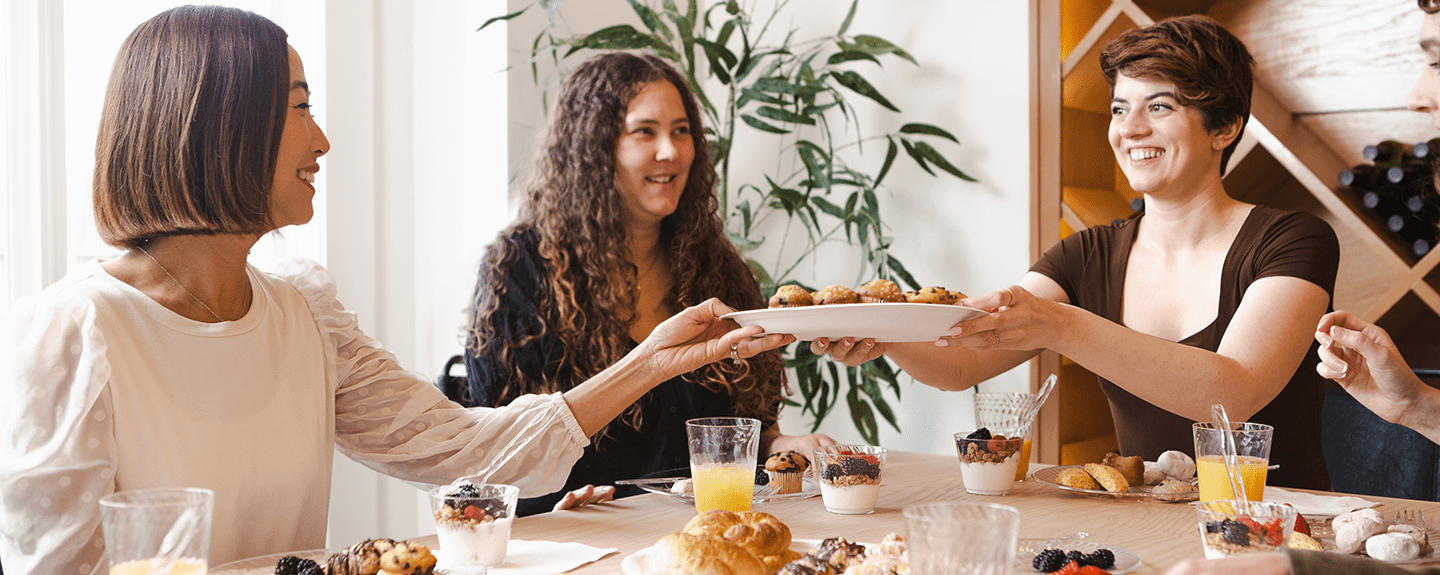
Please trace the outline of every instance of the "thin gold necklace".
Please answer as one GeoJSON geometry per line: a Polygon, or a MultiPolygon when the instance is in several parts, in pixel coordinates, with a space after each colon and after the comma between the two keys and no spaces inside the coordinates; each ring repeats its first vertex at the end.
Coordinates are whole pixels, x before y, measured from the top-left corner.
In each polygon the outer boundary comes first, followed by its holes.
{"type": "Polygon", "coordinates": [[[178,286],[194,300],[210,313],[214,317],[221,322],[228,321],[220,316],[203,301],[192,292],[172,274],[152,255],[141,245],[137,245],[135,249],[138,249],[144,254],[178,286]]]}

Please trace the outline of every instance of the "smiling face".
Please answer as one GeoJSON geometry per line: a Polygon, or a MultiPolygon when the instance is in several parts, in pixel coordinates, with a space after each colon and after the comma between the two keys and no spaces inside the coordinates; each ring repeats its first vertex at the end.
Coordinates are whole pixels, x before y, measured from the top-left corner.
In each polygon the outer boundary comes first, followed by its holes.
{"type": "Polygon", "coordinates": [[[1425,14],[1423,18],[1419,38],[1419,43],[1424,55],[1427,66],[1421,73],[1407,100],[1407,106],[1412,110],[1430,114],[1435,128],[1440,128],[1440,14],[1425,14]]]}
{"type": "Polygon", "coordinates": [[[275,228],[306,223],[314,216],[313,202],[315,174],[319,171],[318,158],[328,152],[329,142],[314,120],[309,102],[310,95],[301,58],[291,46],[289,52],[290,83],[285,124],[280,143],[271,193],[271,219],[275,228]]]}
{"type": "Polygon", "coordinates": [[[679,91],[666,80],[647,83],[628,104],[616,147],[616,181],[622,200],[622,215],[626,226],[655,225],[675,211],[685,187],[695,153],[690,124],[679,91]]]}
{"type": "Polygon", "coordinates": [[[1238,130],[1238,123],[1213,133],[1205,129],[1200,109],[1179,104],[1176,87],[1172,82],[1156,77],[1133,78],[1117,74],[1112,96],[1109,141],[1117,161],[1134,189],[1148,195],[1175,188],[1190,189],[1220,178],[1221,151],[1234,139],[1238,130]]]}

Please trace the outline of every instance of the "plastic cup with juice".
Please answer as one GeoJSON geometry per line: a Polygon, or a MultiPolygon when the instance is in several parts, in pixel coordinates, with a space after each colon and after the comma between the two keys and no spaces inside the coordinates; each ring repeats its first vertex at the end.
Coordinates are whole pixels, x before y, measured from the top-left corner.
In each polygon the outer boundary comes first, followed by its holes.
{"type": "Polygon", "coordinates": [[[696,508],[697,513],[719,508],[734,511],[750,510],[754,494],[754,484],[760,425],[757,419],[728,417],[691,419],[686,424],[696,508]]]}
{"type": "Polygon", "coordinates": [[[1036,402],[1036,395],[1028,393],[1000,392],[976,392],[974,396],[974,404],[977,427],[984,427],[994,435],[1003,435],[1007,437],[1021,436],[1024,440],[1020,460],[1016,472],[1015,481],[1024,481],[1027,475],[1033,436],[1033,420],[1022,427],[1020,420],[1024,413],[1036,402]]]}
{"type": "Polygon", "coordinates": [[[204,575],[207,570],[210,534],[214,503],[214,493],[207,489],[179,489],[124,490],[100,498],[101,521],[111,575],[150,575],[155,572],[176,575],[204,575]]]}
{"type": "MultiPolygon", "coordinates": [[[[1244,422],[1232,422],[1239,464],[1238,470],[1244,487],[1246,498],[1252,501],[1262,501],[1268,470],[1268,462],[1273,436],[1273,427],[1263,424],[1244,422]]],[[[1199,422],[1192,425],[1195,449],[1200,501],[1232,500],[1234,496],[1223,460],[1223,433],[1208,422],[1199,422]]]]}

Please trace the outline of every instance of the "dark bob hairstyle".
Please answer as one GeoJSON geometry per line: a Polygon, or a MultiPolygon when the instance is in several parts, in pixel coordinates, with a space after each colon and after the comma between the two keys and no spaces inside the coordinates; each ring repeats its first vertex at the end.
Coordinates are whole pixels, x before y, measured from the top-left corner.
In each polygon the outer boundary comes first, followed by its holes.
{"type": "Polygon", "coordinates": [[[1420,8],[1421,9],[1428,14],[1434,14],[1440,11],[1440,0],[1417,0],[1420,8]]]}
{"type": "Polygon", "coordinates": [[[1205,129],[1214,132],[1239,121],[1240,129],[1235,138],[1222,152],[1221,173],[1238,144],[1250,115],[1253,59],[1242,42],[1213,19],[1199,14],[1165,19],[1149,27],[1128,31],[1106,45],[1100,53],[1101,70],[1113,93],[1117,73],[1132,78],[1159,77],[1176,85],[1176,98],[1181,105],[1199,108],[1205,129]]]}
{"type": "Polygon", "coordinates": [[[271,230],[270,195],[279,144],[284,127],[289,79],[287,34],[273,22],[249,11],[215,6],[182,6],[159,14],[136,28],[122,45],[114,63],[106,93],[97,141],[93,196],[96,225],[102,239],[113,247],[132,248],[158,236],[187,234],[262,233],[271,230]]]}

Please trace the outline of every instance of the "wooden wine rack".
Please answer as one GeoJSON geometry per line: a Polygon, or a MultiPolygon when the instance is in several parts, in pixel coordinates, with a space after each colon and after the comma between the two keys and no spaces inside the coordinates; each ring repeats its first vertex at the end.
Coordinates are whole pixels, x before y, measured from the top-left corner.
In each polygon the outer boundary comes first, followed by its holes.
{"type": "MultiPolygon", "coordinates": [[[[1329,222],[1341,240],[1342,254],[1335,294],[1335,309],[1347,309],[1386,328],[1415,367],[1434,368],[1440,360],[1440,249],[1435,249],[1412,265],[1401,246],[1363,212],[1367,209],[1341,190],[1336,178],[1341,170],[1363,162],[1362,146],[1385,139],[1420,143],[1437,135],[1429,117],[1405,110],[1405,96],[1424,65],[1416,43],[1421,14],[1413,0],[1369,0],[1342,4],[1323,0],[1032,0],[1036,47],[1033,147],[1032,261],[1070,232],[1130,216],[1130,201],[1141,196],[1128,187],[1107,142],[1109,89],[1099,70],[1099,49],[1123,32],[1174,15],[1200,13],[1214,17],[1245,42],[1256,59],[1256,83],[1252,99],[1252,118],[1225,174],[1226,191],[1242,201],[1313,213],[1329,222]]],[[[1105,399],[1093,374],[1051,351],[1034,363],[1033,387],[1048,373],[1061,374],[1056,400],[1048,403],[1041,415],[1037,447],[1041,461],[1067,464],[1094,460],[1116,446],[1105,399]]]]}

